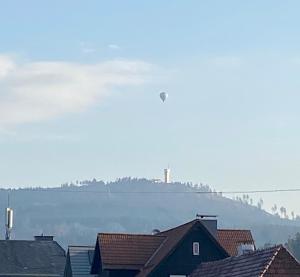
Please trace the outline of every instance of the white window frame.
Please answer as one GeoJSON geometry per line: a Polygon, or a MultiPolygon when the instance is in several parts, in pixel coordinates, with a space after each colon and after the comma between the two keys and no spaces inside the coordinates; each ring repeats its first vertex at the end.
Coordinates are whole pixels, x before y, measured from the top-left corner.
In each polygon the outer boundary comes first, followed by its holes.
{"type": "Polygon", "coordinates": [[[200,246],[199,242],[193,242],[193,255],[195,256],[199,256],[200,254],[200,246]]]}

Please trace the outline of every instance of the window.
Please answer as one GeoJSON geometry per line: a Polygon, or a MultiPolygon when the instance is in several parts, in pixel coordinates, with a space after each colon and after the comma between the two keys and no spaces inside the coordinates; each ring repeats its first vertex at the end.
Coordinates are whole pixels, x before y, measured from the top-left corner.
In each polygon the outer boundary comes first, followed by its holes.
{"type": "Polygon", "coordinates": [[[200,250],[199,243],[200,242],[193,242],[193,255],[199,255],[200,250]]]}

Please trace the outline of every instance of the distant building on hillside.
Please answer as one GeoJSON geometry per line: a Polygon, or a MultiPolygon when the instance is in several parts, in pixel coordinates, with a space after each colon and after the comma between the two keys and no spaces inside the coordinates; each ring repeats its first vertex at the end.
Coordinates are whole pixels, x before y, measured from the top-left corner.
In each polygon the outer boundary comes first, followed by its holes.
{"type": "Polygon", "coordinates": [[[166,168],[165,170],[164,168],[164,180],[166,184],[171,183],[171,173],[170,168],[166,168]]]}

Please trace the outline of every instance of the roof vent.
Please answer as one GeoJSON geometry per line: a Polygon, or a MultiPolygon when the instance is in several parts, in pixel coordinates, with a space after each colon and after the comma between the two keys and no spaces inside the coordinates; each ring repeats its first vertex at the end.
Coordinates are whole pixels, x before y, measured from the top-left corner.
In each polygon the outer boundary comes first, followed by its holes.
{"type": "Polygon", "coordinates": [[[48,236],[42,234],[40,235],[34,236],[35,241],[53,241],[54,236],[48,236]]]}
{"type": "Polygon", "coordinates": [[[160,230],[158,229],[153,229],[152,231],[152,235],[156,235],[160,233],[160,230]]]}
{"type": "Polygon", "coordinates": [[[254,250],[255,252],[255,246],[253,244],[247,243],[243,243],[239,245],[238,248],[238,256],[245,254],[252,253],[254,250]]]}

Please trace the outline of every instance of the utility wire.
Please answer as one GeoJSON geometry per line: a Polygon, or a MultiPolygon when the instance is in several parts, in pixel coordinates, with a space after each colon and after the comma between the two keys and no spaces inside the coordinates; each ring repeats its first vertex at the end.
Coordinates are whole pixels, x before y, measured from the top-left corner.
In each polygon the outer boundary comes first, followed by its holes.
{"type": "Polygon", "coordinates": [[[253,190],[219,191],[196,191],[198,190],[192,191],[115,191],[111,190],[107,191],[93,190],[69,190],[57,188],[53,188],[51,189],[19,189],[23,192],[50,192],[73,193],[86,193],[109,194],[217,194],[221,195],[228,194],[249,194],[268,193],[291,192],[300,192],[300,188],[290,189],[280,189],[258,190],[253,190]]]}

